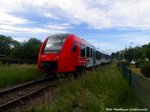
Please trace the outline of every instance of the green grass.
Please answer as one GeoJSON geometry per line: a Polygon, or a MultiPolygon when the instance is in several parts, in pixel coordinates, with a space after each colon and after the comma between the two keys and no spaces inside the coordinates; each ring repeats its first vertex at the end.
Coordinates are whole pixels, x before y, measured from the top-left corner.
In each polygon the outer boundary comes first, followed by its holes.
{"type": "Polygon", "coordinates": [[[22,64],[18,65],[20,64],[13,64],[7,65],[9,64],[4,64],[0,63],[0,88],[6,87],[12,85],[13,85],[24,82],[29,81],[36,79],[37,79],[41,76],[40,75],[36,68],[36,65],[32,65],[22,64]]]}
{"type": "Polygon", "coordinates": [[[92,72],[92,71],[83,76],[80,80],[75,80],[71,81],[67,80],[61,80],[59,86],[56,91],[56,93],[55,100],[52,102],[48,102],[42,105],[37,109],[33,109],[29,112],[37,111],[35,112],[73,112],[71,111],[79,112],[77,111],[86,112],[104,112],[106,108],[130,108],[137,107],[137,106],[133,98],[133,94],[132,90],[128,85],[127,81],[126,81],[121,73],[117,68],[115,64],[111,64],[113,65],[106,65],[106,66],[102,68],[98,68],[96,71],[92,72]]]}

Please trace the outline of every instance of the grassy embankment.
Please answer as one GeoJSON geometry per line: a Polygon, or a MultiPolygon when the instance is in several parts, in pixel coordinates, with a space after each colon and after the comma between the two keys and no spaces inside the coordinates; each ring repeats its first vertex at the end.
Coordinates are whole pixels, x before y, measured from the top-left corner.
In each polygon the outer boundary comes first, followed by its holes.
{"type": "Polygon", "coordinates": [[[79,80],[72,80],[74,81],[64,80],[65,81],[60,80],[60,82],[59,86],[56,91],[55,98],[53,102],[47,102],[39,107],[31,110],[30,112],[35,112],[33,111],[40,112],[73,112],[71,111],[78,112],[104,112],[106,108],[132,108],[137,107],[137,106],[133,97],[132,89],[129,87],[127,82],[124,78],[120,71],[117,69],[116,64],[111,64],[113,65],[107,65],[103,68],[99,68],[95,71],[90,71],[79,80]]]}
{"type": "Polygon", "coordinates": [[[0,88],[2,88],[8,86],[13,85],[24,82],[29,81],[36,79],[38,79],[40,77],[39,73],[36,68],[36,65],[32,65],[22,64],[18,65],[20,64],[13,64],[7,65],[9,64],[4,64],[0,63],[0,88]]]}

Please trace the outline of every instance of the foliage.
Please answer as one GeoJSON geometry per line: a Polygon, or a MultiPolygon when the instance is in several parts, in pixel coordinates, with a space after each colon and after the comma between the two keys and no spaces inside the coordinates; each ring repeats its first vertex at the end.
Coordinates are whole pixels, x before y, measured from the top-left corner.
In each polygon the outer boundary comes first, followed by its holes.
{"type": "Polygon", "coordinates": [[[150,63],[144,63],[141,68],[141,71],[145,76],[150,78],[150,63]]]}
{"type": "Polygon", "coordinates": [[[150,43],[146,45],[143,45],[142,47],[145,52],[145,58],[149,59],[150,62],[150,43]]]}
{"type": "Polygon", "coordinates": [[[2,61],[8,62],[6,61],[10,60],[9,64],[10,63],[13,62],[22,63],[21,59],[22,60],[33,60],[30,62],[36,62],[38,57],[38,52],[39,54],[40,47],[42,43],[41,41],[35,38],[31,38],[26,42],[19,42],[15,40],[10,37],[4,36],[5,35],[0,35],[0,57],[5,57],[0,59],[2,61]],[[7,60],[4,60],[5,59],[7,60]]]}
{"type": "Polygon", "coordinates": [[[117,64],[118,66],[122,65],[129,66],[130,63],[127,61],[118,61],[117,64]]]}
{"type": "Polygon", "coordinates": [[[104,112],[106,108],[115,108],[120,107],[125,108],[136,107],[136,105],[133,99],[131,88],[129,87],[127,82],[124,78],[120,71],[118,69],[115,64],[111,65],[108,65],[102,68],[98,68],[96,71],[92,71],[88,73],[78,80],[65,81],[61,81],[55,94],[55,98],[53,102],[48,102],[40,107],[33,109],[37,112],[87,112],[104,112]]]}
{"type": "Polygon", "coordinates": [[[117,53],[112,53],[113,60],[114,59],[124,59],[128,61],[128,62],[132,62],[130,61],[135,60],[137,68],[138,67],[140,67],[142,63],[144,63],[146,58],[147,59],[150,61],[150,43],[148,44],[146,44],[142,46],[137,46],[133,48],[131,47],[125,49],[121,51],[115,52],[117,53]]]}
{"type": "Polygon", "coordinates": [[[117,51],[115,54],[114,51],[111,55],[112,59],[115,59],[120,60],[124,59],[124,50],[120,51],[117,51]]]}
{"type": "Polygon", "coordinates": [[[122,65],[129,66],[131,64],[127,61],[125,61],[121,62],[122,65]]]}
{"type": "Polygon", "coordinates": [[[39,39],[34,38],[30,38],[27,42],[22,43],[21,46],[18,47],[14,49],[12,53],[11,52],[11,57],[16,58],[22,59],[26,59],[37,60],[39,51],[41,45],[41,41],[37,40],[39,39]]]}
{"type": "Polygon", "coordinates": [[[111,55],[112,58],[114,59],[118,59],[119,56],[120,58],[119,53],[119,52],[114,53],[114,51],[111,55]]]}
{"type": "Polygon", "coordinates": [[[40,76],[40,75],[36,68],[36,65],[32,65],[22,64],[23,65],[15,64],[10,64],[12,65],[4,64],[0,63],[0,88],[8,86],[13,85],[20,83],[22,83],[28,81],[34,80],[39,78],[40,76]]]}
{"type": "Polygon", "coordinates": [[[150,42],[149,45],[147,49],[146,50],[146,55],[147,57],[145,58],[148,58],[150,62],[150,42]]]}
{"type": "Polygon", "coordinates": [[[125,59],[129,61],[130,63],[132,59],[133,60],[135,57],[134,49],[132,48],[128,48],[130,49],[126,49],[124,55],[125,59]]]}
{"type": "Polygon", "coordinates": [[[16,41],[10,37],[4,36],[5,35],[0,35],[0,55],[2,56],[6,56],[10,55],[12,49],[20,45],[19,42],[16,41]]]}
{"type": "Polygon", "coordinates": [[[141,66],[144,62],[144,60],[142,59],[137,59],[136,63],[135,64],[136,68],[140,68],[141,66]]]}

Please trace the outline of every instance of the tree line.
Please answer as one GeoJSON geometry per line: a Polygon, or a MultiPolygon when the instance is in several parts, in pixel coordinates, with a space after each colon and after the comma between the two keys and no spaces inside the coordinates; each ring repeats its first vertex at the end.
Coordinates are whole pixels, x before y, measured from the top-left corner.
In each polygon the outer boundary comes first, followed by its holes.
{"type": "Polygon", "coordinates": [[[147,44],[146,44],[142,46],[139,47],[139,46],[126,48],[123,50],[119,51],[115,53],[112,53],[112,58],[115,59],[120,60],[121,63],[127,66],[129,66],[130,64],[134,64],[130,62],[134,61],[135,62],[135,66],[138,68],[141,68],[141,72],[147,77],[150,77],[150,43],[149,43],[147,44]]]}
{"type": "Polygon", "coordinates": [[[112,53],[112,55],[111,55],[113,59],[117,59],[121,60],[125,59],[127,61],[131,62],[132,60],[136,61],[140,59],[145,60],[150,60],[150,43],[146,44],[142,46],[139,46],[126,48],[123,50],[115,52],[117,53],[112,53]]]}
{"type": "Polygon", "coordinates": [[[40,47],[42,43],[41,41],[35,38],[31,38],[27,41],[21,42],[18,41],[13,39],[12,37],[3,35],[0,35],[0,60],[4,62],[4,61],[23,62],[28,60],[28,61],[32,62],[36,62],[38,58],[38,54],[40,49],[40,47]]]}

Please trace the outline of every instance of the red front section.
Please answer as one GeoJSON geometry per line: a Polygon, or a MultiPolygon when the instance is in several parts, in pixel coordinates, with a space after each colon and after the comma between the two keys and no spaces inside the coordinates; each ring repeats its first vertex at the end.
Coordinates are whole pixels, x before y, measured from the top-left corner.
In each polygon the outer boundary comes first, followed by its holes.
{"type": "Polygon", "coordinates": [[[69,72],[76,71],[76,67],[81,65],[85,65],[86,63],[86,58],[80,57],[80,38],[79,38],[72,34],[69,34],[66,39],[62,46],[60,53],[54,53],[56,52],[50,53],[47,52],[43,54],[43,51],[47,41],[47,38],[44,42],[41,47],[38,60],[38,69],[42,72],[69,72]],[[74,43],[76,43],[76,52],[72,52],[72,48],[74,43]]]}

